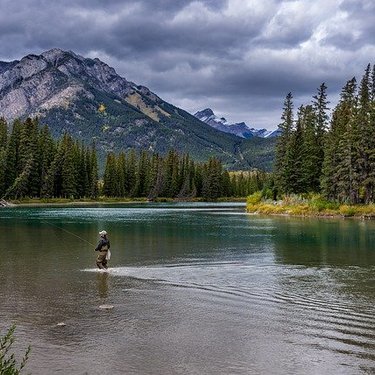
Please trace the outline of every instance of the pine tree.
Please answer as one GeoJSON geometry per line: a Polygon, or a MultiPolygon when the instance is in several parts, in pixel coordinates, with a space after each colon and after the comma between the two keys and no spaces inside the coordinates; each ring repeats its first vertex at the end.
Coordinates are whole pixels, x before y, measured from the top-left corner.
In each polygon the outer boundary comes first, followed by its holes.
{"type": "Polygon", "coordinates": [[[201,163],[199,163],[195,166],[194,183],[196,191],[196,196],[200,197],[202,196],[203,182],[203,177],[204,173],[203,166],[201,163]]]}
{"type": "Polygon", "coordinates": [[[175,150],[170,150],[165,160],[165,189],[163,193],[164,197],[176,197],[179,191],[179,156],[175,150]]]}
{"type": "Polygon", "coordinates": [[[327,86],[323,82],[318,89],[317,95],[313,96],[313,101],[312,101],[314,113],[315,125],[315,145],[314,149],[308,152],[313,152],[314,172],[310,171],[311,175],[310,176],[311,180],[308,189],[309,191],[318,192],[320,191],[320,180],[322,173],[323,164],[324,158],[324,150],[329,118],[328,112],[329,110],[328,106],[329,102],[327,99],[327,86]]]}
{"type": "Polygon", "coordinates": [[[202,195],[205,199],[210,200],[215,200],[222,195],[222,166],[219,160],[215,158],[210,158],[207,164],[204,165],[203,170],[203,178],[202,195]]]}
{"type": "Polygon", "coordinates": [[[129,196],[134,197],[136,192],[136,184],[137,178],[136,174],[137,166],[138,163],[136,153],[134,149],[132,149],[128,154],[127,159],[126,157],[127,163],[126,170],[125,187],[126,185],[125,191],[128,192],[129,196]]]}
{"type": "Polygon", "coordinates": [[[358,140],[358,128],[355,120],[357,109],[357,95],[356,97],[357,85],[354,77],[344,88],[341,101],[342,111],[340,114],[340,126],[339,124],[340,133],[338,141],[337,158],[338,160],[336,168],[336,172],[334,175],[337,188],[337,198],[339,202],[348,203],[356,203],[359,198],[359,187],[357,175],[357,171],[355,169],[356,163],[355,161],[357,154],[355,141],[358,140]]]}
{"type": "Polygon", "coordinates": [[[134,195],[138,197],[144,197],[148,196],[150,189],[150,162],[147,151],[142,151],[140,155],[137,172],[136,177],[136,182],[135,191],[134,195]]]}
{"type": "Polygon", "coordinates": [[[91,147],[90,153],[90,157],[89,182],[89,195],[91,199],[95,199],[97,198],[99,194],[98,183],[98,170],[97,155],[94,143],[91,147]]]}
{"type": "Polygon", "coordinates": [[[12,186],[16,178],[20,174],[19,157],[19,151],[21,135],[22,130],[23,126],[22,122],[19,120],[15,120],[13,123],[12,132],[11,132],[7,146],[5,160],[5,190],[12,186]]]}
{"type": "Polygon", "coordinates": [[[357,167],[361,182],[361,190],[360,194],[366,204],[372,200],[374,187],[374,181],[371,176],[372,174],[370,161],[375,145],[374,140],[375,138],[371,124],[371,95],[372,97],[371,89],[371,65],[369,64],[366,69],[360,84],[358,101],[359,107],[357,113],[356,121],[358,128],[358,151],[357,160],[358,164],[357,167]]]}
{"type": "Polygon", "coordinates": [[[6,148],[8,140],[7,128],[7,124],[5,120],[6,119],[0,118],[0,199],[5,193],[6,188],[5,185],[5,180],[6,158],[6,148]]]}
{"type": "Polygon", "coordinates": [[[40,161],[39,166],[39,177],[40,183],[39,192],[39,196],[43,195],[42,194],[43,187],[46,183],[47,176],[53,160],[56,153],[56,146],[54,141],[50,133],[48,126],[45,126],[40,130],[39,135],[38,144],[40,161]]]}
{"type": "Polygon", "coordinates": [[[284,103],[283,112],[281,118],[282,122],[278,126],[281,133],[277,141],[276,149],[275,166],[275,174],[277,186],[279,187],[280,192],[288,192],[288,173],[290,168],[287,164],[287,160],[286,158],[293,130],[293,97],[291,93],[288,93],[285,99],[284,103]]]}
{"type": "Polygon", "coordinates": [[[232,192],[230,176],[228,170],[224,170],[222,174],[222,196],[226,197],[230,197],[232,196],[232,192]]]}
{"type": "Polygon", "coordinates": [[[107,154],[106,163],[103,181],[103,192],[105,196],[110,197],[114,197],[118,196],[117,186],[117,177],[116,162],[116,158],[113,152],[111,152],[107,154]]]}
{"type": "Polygon", "coordinates": [[[368,157],[368,174],[366,180],[364,181],[364,185],[366,190],[366,194],[365,199],[366,203],[375,203],[375,136],[374,138],[375,130],[375,98],[373,95],[370,110],[369,126],[368,133],[373,135],[368,139],[367,150],[366,150],[368,157]]]}
{"type": "Polygon", "coordinates": [[[74,151],[75,149],[74,156],[74,163],[76,167],[76,186],[77,194],[76,192],[78,198],[83,198],[87,196],[86,191],[87,193],[87,188],[89,184],[89,179],[87,167],[87,163],[88,161],[86,155],[86,148],[83,142],[75,142],[74,151]]]}
{"type": "Polygon", "coordinates": [[[63,150],[63,157],[61,169],[61,196],[67,198],[76,198],[78,194],[77,193],[77,180],[76,149],[74,146],[74,142],[70,135],[64,134],[62,141],[61,146],[63,150]]]}
{"type": "Polygon", "coordinates": [[[317,125],[316,113],[311,105],[303,106],[300,115],[299,113],[302,132],[302,160],[301,165],[303,177],[303,188],[301,192],[320,192],[320,182],[323,158],[321,152],[323,149],[321,146],[318,134],[317,125]]]}
{"type": "Polygon", "coordinates": [[[4,118],[0,118],[0,149],[6,149],[8,134],[7,123],[5,119],[4,118]]]}
{"type": "Polygon", "coordinates": [[[62,187],[62,167],[64,156],[64,148],[62,145],[62,139],[56,144],[56,151],[53,159],[47,171],[46,176],[43,182],[41,193],[42,198],[61,197],[62,187]]]}
{"type": "Polygon", "coordinates": [[[152,158],[152,163],[151,176],[150,178],[152,182],[150,187],[150,191],[148,197],[151,200],[153,200],[161,195],[165,190],[165,173],[164,160],[155,153],[152,158]]]}
{"type": "Polygon", "coordinates": [[[25,197],[27,193],[29,185],[30,176],[33,166],[33,162],[31,158],[29,161],[27,161],[22,171],[17,177],[13,183],[8,189],[4,197],[11,197],[17,199],[25,197]]]}
{"type": "Polygon", "coordinates": [[[286,153],[285,158],[285,170],[284,174],[286,177],[288,182],[285,186],[284,190],[286,194],[297,193],[301,193],[306,191],[306,187],[304,175],[304,164],[303,131],[303,124],[305,112],[305,109],[302,105],[299,109],[298,118],[296,125],[296,129],[292,133],[288,144],[286,153]]]}
{"type": "Polygon", "coordinates": [[[25,122],[22,130],[21,135],[19,151],[19,162],[21,174],[27,164],[31,163],[29,176],[29,180],[27,184],[27,190],[24,194],[31,197],[35,197],[39,196],[41,183],[40,176],[40,151],[38,146],[39,136],[39,126],[37,118],[33,119],[28,118],[25,122]]]}
{"type": "Polygon", "coordinates": [[[318,89],[317,95],[313,96],[313,108],[315,113],[316,123],[316,130],[317,142],[319,149],[319,159],[323,161],[325,135],[327,131],[328,127],[328,122],[329,118],[328,111],[329,111],[328,104],[330,103],[327,99],[327,86],[323,82],[318,89]]]}
{"type": "Polygon", "coordinates": [[[124,152],[121,152],[118,156],[116,165],[117,173],[117,188],[118,196],[120,197],[124,197],[126,196],[125,185],[126,165],[126,156],[124,152]]]}

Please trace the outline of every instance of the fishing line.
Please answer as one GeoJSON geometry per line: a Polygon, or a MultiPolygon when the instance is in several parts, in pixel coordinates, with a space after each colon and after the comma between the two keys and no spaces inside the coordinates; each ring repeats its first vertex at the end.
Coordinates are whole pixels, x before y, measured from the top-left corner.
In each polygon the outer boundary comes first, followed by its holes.
{"type": "Polygon", "coordinates": [[[47,221],[44,221],[45,223],[55,227],[69,234],[74,236],[87,243],[91,245],[92,246],[97,246],[95,245],[81,237],[72,232],[69,231],[54,224],[47,221]]]}

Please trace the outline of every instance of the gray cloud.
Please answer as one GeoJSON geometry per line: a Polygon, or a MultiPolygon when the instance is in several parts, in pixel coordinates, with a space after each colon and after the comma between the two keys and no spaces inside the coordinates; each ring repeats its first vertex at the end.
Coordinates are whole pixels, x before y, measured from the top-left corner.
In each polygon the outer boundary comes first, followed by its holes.
{"type": "Polygon", "coordinates": [[[123,76],[139,84],[145,85],[165,99],[192,112],[210,106],[219,114],[233,121],[245,121],[256,127],[275,128],[279,120],[283,99],[287,92],[293,91],[296,103],[309,100],[322,81],[327,83],[332,102],[346,81],[354,75],[360,76],[368,62],[374,63],[375,49],[373,37],[375,30],[373,19],[375,7],[371,0],[318,0],[314,1],[244,0],[125,0],[66,0],[62,3],[43,0],[0,0],[0,60],[9,61],[30,53],[38,53],[53,47],[72,50],[84,56],[98,57],[112,66],[123,76]]]}

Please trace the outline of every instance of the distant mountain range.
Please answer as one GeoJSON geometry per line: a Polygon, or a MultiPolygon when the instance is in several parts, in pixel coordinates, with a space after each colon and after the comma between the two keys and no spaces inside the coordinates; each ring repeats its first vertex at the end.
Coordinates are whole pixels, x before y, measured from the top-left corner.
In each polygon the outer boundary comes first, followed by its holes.
{"type": "Polygon", "coordinates": [[[242,138],[248,139],[253,137],[270,138],[276,137],[280,135],[280,130],[275,130],[259,129],[251,128],[244,122],[230,124],[224,117],[218,118],[210,108],[206,108],[206,109],[196,112],[194,116],[214,128],[227,133],[233,134],[242,138]]]}
{"type": "Polygon", "coordinates": [[[53,49],[38,55],[28,55],[19,60],[8,62],[0,62],[0,115],[10,122],[15,119],[30,116],[38,116],[42,124],[48,124],[53,134],[59,136],[66,131],[87,143],[95,142],[102,160],[106,152],[125,150],[132,148],[149,150],[163,154],[172,148],[180,152],[188,153],[197,160],[206,160],[211,156],[218,156],[229,169],[259,168],[270,169],[272,164],[274,152],[274,142],[270,139],[252,138],[246,139],[215,129],[187,112],[163,100],[144,86],[138,85],[118,75],[115,70],[98,59],[85,58],[73,52],[53,49]]]}

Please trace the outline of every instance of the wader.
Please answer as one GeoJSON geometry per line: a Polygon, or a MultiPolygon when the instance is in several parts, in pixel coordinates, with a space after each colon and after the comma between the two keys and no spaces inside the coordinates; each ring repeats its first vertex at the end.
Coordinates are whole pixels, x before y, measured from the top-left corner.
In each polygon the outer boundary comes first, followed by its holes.
{"type": "Polygon", "coordinates": [[[107,264],[107,260],[106,258],[108,249],[108,245],[104,245],[99,251],[96,261],[96,263],[99,269],[106,269],[108,268],[107,264]]]}

